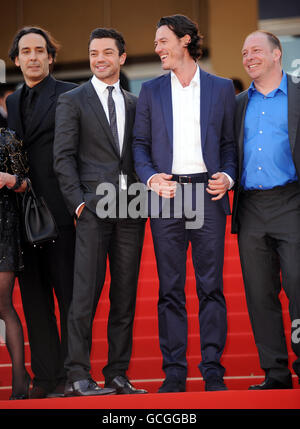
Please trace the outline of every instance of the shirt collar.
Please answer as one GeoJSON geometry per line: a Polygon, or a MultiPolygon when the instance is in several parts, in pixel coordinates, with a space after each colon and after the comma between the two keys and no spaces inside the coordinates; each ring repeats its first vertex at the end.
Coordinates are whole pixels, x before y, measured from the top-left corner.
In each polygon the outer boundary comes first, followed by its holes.
{"type": "Polygon", "coordinates": [[[120,87],[120,82],[119,80],[115,83],[113,85],[109,85],[99,79],[94,75],[93,75],[92,79],[92,83],[97,90],[102,93],[106,90],[107,86],[114,86],[116,92],[121,92],[120,87]]]}
{"type": "Polygon", "coordinates": [[[26,95],[30,93],[30,92],[34,92],[38,94],[40,93],[42,89],[46,84],[50,78],[50,74],[48,74],[42,81],[32,87],[27,86],[26,82],[24,86],[24,91],[26,95]]]}
{"type": "MultiPolygon", "coordinates": [[[[196,69],[196,71],[191,81],[189,86],[200,86],[200,75],[199,66],[197,66],[196,69]]],[[[172,70],[171,73],[171,80],[182,88],[183,88],[179,80],[176,75],[172,70]]]]}
{"type": "MultiPolygon", "coordinates": [[[[287,87],[287,76],[285,72],[283,70],[283,73],[281,81],[278,87],[269,93],[267,96],[271,96],[275,95],[276,92],[280,90],[281,91],[282,91],[286,96],[288,92],[287,87]]],[[[248,90],[248,98],[250,98],[253,94],[254,92],[258,92],[256,88],[255,89],[254,81],[252,81],[248,90]]]]}
{"type": "Polygon", "coordinates": [[[281,82],[278,88],[279,89],[286,95],[288,94],[287,83],[287,76],[285,72],[283,72],[283,76],[282,77],[281,82]]]}

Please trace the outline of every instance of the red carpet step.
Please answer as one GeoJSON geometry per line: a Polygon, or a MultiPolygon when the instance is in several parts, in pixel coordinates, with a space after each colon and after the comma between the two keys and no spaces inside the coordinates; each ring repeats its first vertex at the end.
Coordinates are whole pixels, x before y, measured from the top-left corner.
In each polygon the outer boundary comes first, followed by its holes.
{"type": "Polygon", "coordinates": [[[96,397],[89,397],[33,400],[13,401],[0,401],[0,409],[15,410],[44,409],[42,410],[52,409],[85,410],[89,409],[106,410],[105,415],[109,416],[112,410],[146,410],[150,414],[152,410],[191,410],[207,410],[212,409],[249,410],[254,409],[259,410],[263,409],[276,410],[298,410],[300,402],[300,389],[296,390],[256,391],[241,391],[203,392],[193,392],[162,394],[130,395],[119,395],[96,397]]]}
{"type": "MultiPolygon", "coordinates": [[[[134,329],[133,353],[128,375],[137,387],[145,387],[151,393],[142,398],[138,396],[134,396],[134,408],[216,408],[220,407],[239,408],[255,408],[300,407],[300,391],[298,381],[293,372],[294,389],[290,391],[256,393],[247,391],[248,386],[263,381],[264,374],[260,368],[256,349],[250,325],[243,287],[236,237],[230,234],[230,218],[228,218],[225,241],[224,280],[224,290],[228,312],[228,336],[222,362],[226,369],[225,380],[230,392],[204,392],[204,384],[197,366],[201,360],[198,315],[198,301],[195,290],[195,282],[191,257],[191,250],[188,251],[186,288],[188,321],[188,373],[187,390],[186,394],[168,395],[155,395],[164,377],[161,367],[162,363],[159,346],[157,316],[158,280],[150,227],[147,223],[140,273],[134,329]]],[[[0,345],[0,409],[21,408],[110,408],[129,408],[133,406],[133,398],[125,396],[120,397],[48,400],[34,401],[7,401],[11,393],[11,364],[5,345],[0,345]]],[[[98,307],[93,328],[93,346],[91,356],[93,378],[103,384],[102,368],[106,364],[107,354],[106,326],[109,307],[108,293],[109,288],[109,272],[98,307]]],[[[17,281],[14,293],[14,302],[23,324],[25,340],[26,367],[30,370],[30,353],[19,288],[17,281]]],[[[290,322],[287,309],[289,305],[283,292],[280,296],[283,308],[286,333],[289,339],[290,322]]],[[[288,347],[291,367],[294,357],[288,340],[288,347]]]]}

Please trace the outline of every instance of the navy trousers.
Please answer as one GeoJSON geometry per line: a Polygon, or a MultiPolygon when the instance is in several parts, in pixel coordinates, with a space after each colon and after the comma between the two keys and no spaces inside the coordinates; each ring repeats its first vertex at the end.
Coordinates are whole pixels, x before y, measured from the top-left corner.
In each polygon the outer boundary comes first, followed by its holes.
{"type": "Polygon", "coordinates": [[[163,369],[167,377],[171,375],[184,380],[187,376],[187,361],[186,357],[187,343],[187,319],[185,290],[186,272],[186,257],[189,244],[191,242],[193,264],[195,273],[197,294],[199,301],[199,315],[201,354],[202,358],[199,368],[205,380],[213,376],[219,376],[223,377],[225,370],[220,361],[226,340],[227,332],[227,316],[225,299],[223,293],[223,269],[226,216],[220,201],[211,201],[211,197],[204,189],[204,222],[201,228],[193,229],[186,229],[186,217],[174,218],[151,218],[151,226],[159,278],[159,290],[158,313],[160,346],[163,358],[163,369]]]}

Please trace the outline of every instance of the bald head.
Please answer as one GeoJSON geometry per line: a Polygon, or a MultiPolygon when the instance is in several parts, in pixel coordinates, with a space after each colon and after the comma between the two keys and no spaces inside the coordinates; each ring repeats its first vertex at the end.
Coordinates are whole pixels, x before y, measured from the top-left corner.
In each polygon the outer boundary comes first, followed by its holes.
{"type": "Polygon", "coordinates": [[[265,37],[269,44],[271,50],[278,49],[280,50],[282,57],[282,48],[280,40],[279,41],[278,37],[271,33],[263,30],[258,30],[254,32],[249,34],[246,39],[245,41],[246,41],[248,37],[255,36],[260,36],[265,37]]]}

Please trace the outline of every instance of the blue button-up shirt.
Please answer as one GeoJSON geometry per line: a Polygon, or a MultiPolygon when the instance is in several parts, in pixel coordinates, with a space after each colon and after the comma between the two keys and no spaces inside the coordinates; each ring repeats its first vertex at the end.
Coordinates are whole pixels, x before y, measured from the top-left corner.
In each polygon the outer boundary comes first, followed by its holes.
{"type": "Polygon", "coordinates": [[[278,88],[265,95],[257,91],[253,83],[253,81],[248,90],[248,102],[244,125],[244,157],[241,184],[245,190],[256,189],[270,189],[276,186],[281,186],[298,180],[292,157],[288,133],[288,108],[287,77],[284,72],[282,79],[278,88]]]}

